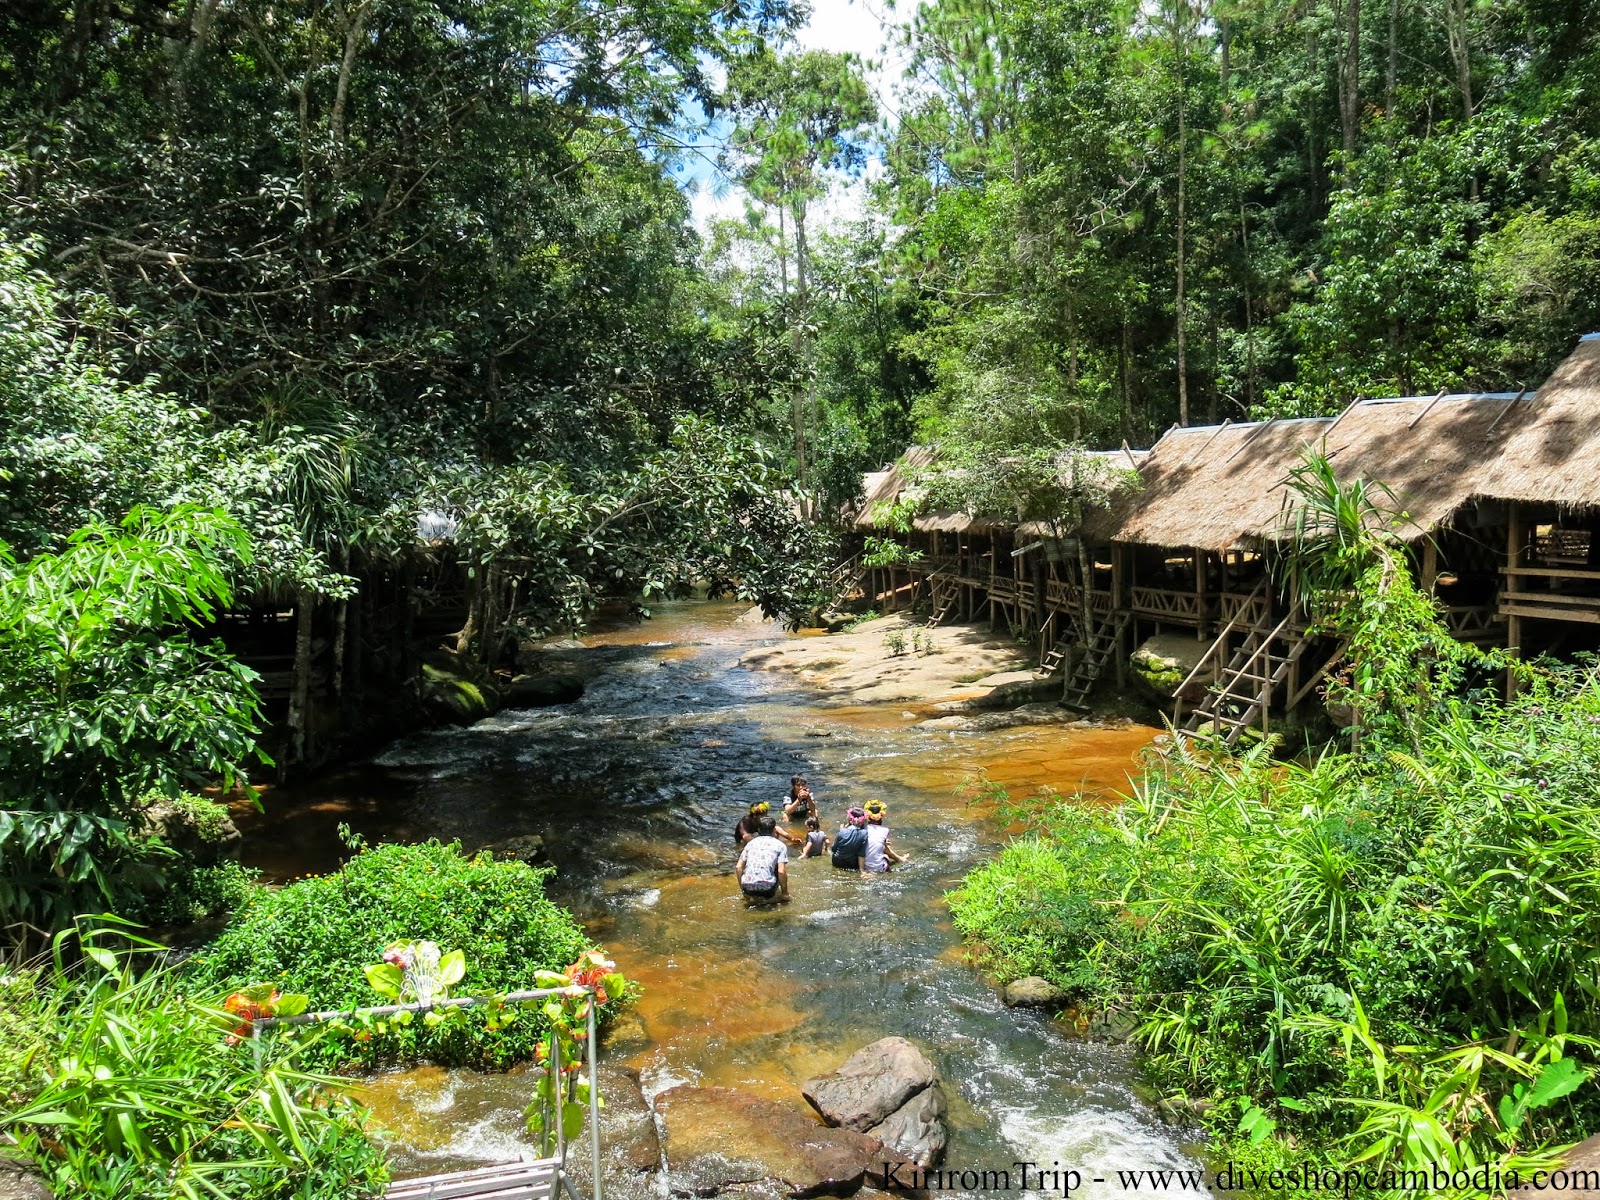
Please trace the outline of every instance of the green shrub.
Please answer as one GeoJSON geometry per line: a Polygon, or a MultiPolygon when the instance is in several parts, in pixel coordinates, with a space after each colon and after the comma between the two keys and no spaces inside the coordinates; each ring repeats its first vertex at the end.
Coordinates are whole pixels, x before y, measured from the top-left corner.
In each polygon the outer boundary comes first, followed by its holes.
{"type": "Polygon", "coordinates": [[[1600,1117],[1594,1089],[1584,1089],[1600,1027],[1600,871],[1600,688],[1582,671],[1548,678],[1509,710],[1456,705],[1402,732],[1420,751],[1369,740],[1361,754],[1326,753],[1308,763],[1275,763],[1264,745],[1236,758],[1175,752],[1151,766],[1132,799],[1115,813],[1065,804],[1037,815],[1038,830],[974,873],[950,897],[957,924],[1000,975],[1041,974],[1070,989],[1086,1004],[1127,1006],[1140,1013],[1148,1070],[1166,1088],[1215,1099],[1218,1121],[1246,1121],[1244,1136],[1264,1137],[1281,1128],[1309,1142],[1395,1164],[1513,1162],[1591,1131],[1600,1117]]]}
{"type": "Polygon", "coordinates": [[[199,867],[191,863],[167,869],[163,872],[165,882],[162,890],[127,910],[124,914],[143,923],[158,925],[176,925],[190,923],[224,915],[244,906],[256,890],[256,872],[233,861],[225,861],[199,867]]]}
{"type": "MultiPolygon", "coordinates": [[[[361,850],[337,873],[298,880],[275,892],[260,891],[211,945],[197,955],[190,968],[198,979],[219,988],[269,979],[285,990],[309,995],[314,1010],[351,1009],[380,1002],[363,975],[390,944],[424,938],[465,954],[468,970],[456,994],[506,992],[532,987],[536,970],[562,970],[591,944],[571,916],[543,895],[544,871],[516,862],[462,856],[458,845],[433,841],[416,845],[387,845],[361,850]]],[[[501,1067],[532,1056],[544,1022],[531,1013],[500,1031],[491,1031],[476,1019],[430,1029],[420,1023],[344,1044],[347,1054],[367,1064],[423,1057],[445,1064],[501,1067]]]]}
{"type": "Polygon", "coordinates": [[[238,1021],[188,993],[172,969],[134,970],[130,956],[93,947],[98,960],[71,974],[59,967],[23,972],[4,986],[0,1034],[0,1086],[8,1090],[0,1131],[42,1167],[57,1195],[105,1200],[191,1200],[203,1196],[225,1196],[232,1200],[342,1200],[380,1195],[386,1176],[382,1153],[365,1137],[362,1110],[338,1092],[337,1081],[302,1070],[300,1061],[316,1043],[271,1039],[250,1046],[228,1036],[238,1021]]]}

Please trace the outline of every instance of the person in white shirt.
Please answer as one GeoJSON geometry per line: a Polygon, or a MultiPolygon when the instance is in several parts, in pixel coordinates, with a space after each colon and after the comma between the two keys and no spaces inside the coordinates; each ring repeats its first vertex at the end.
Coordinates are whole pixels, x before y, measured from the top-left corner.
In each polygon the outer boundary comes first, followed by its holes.
{"type": "Polygon", "coordinates": [[[756,900],[777,899],[781,904],[789,901],[787,873],[788,847],[775,836],[776,822],[772,817],[762,817],[758,834],[744,845],[736,866],[736,874],[741,890],[747,899],[756,900]]]}

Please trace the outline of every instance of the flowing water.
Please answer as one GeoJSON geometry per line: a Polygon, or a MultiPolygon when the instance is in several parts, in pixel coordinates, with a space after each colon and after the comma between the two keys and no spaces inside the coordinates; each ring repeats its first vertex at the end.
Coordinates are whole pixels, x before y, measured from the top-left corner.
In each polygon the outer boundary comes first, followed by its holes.
{"type": "MultiPolygon", "coordinates": [[[[1122,789],[1153,729],[1029,727],[979,733],[914,729],[925,713],[891,707],[830,707],[785,676],[740,668],[739,654],[778,633],[735,621],[740,607],[704,602],[667,606],[649,623],[584,639],[605,669],[576,704],[503,714],[471,727],[410,736],[373,759],[298,790],[271,793],[265,815],[247,822],[247,860],[273,878],[333,868],[341,850],[334,830],[343,821],[371,840],[459,839],[468,850],[527,832],[543,836],[559,869],[550,893],[574,911],[645,994],[607,1046],[607,1058],[638,1067],[648,1095],[680,1082],[739,1087],[801,1106],[797,1086],[881,1035],[907,1035],[934,1057],[951,1097],[949,1165],[997,1169],[1022,1159],[1083,1170],[1088,1196],[1120,1193],[1114,1170],[1196,1165],[1134,1087],[1135,1067],[1128,1049],[1084,1040],[1037,1013],[1006,1009],[994,988],[965,963],[942,894],[1005,843],[993,814],[953,793],[979,770],[1021,795],[1041,787],[1122,789]],[[753,799],[780,801],[794,773],[808,775],[830,832],[847,806],[877,797],[888,803],[894,845],[912,860],[885,877],[864,879],[817,859],[790,862],[791,905],[749,910],[734,882],[732,826],[753,799]]],[[[397,1132],[394,1166],[399,1177],[512,1158],[530,1149],[519,1134],[529,1079],[426,1068],[376,1079],[367,1094],[382,1124],[397,1132]]]]}

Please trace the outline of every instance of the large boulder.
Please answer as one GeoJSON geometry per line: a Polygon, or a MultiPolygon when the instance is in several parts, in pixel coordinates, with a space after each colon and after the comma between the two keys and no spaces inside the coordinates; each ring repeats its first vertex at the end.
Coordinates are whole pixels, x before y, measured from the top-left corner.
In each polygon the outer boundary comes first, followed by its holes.
{"type": "Polygon", "coordinates": [[[911,1098],[934,1083],[938,1077],[932,1063],[915,1045],[902,1037],[886,1037],[854,1052],[836,1072],[805,1081],[801,1092],[828,1124],[864,1132],[883,1122],[911,1098]]]}
{"type": "Polygon", "coordinates": [[[1006,985],[1003,998],[1007,1006],[1020,1007],[1059,1008],[1065,1003],[1068,993],[1045,978],[1037,976],[1028,976],[1006,985]]]}
{"type": "Polygon", "coordinates": [[[942,1160],[948,1140],[947,1114],[948,1106],[942,1085],[937,1081],[914,1096],[880,1123],[867,1131],[869,1137],[874,1137],[905,1161],[924,1168],[935,1166],[942,1160]]]}
{"type": "Polygon", "coordinates": [[[869,1169],[881,1172],[885,1154],[881,1141],[848,1129],[819,1127],[808,1113],[737,1089],[680,1085],[660,1094],[655,1106],[664,1131],[669,1190],[678,1196],[714,1196],[725,1191],[778,1186],[787,1196],[850,1195],[859,1188],[869,1169]]]}
{"type": "MultiPolygon", "coordinates": [[[[1182,634],[1157,634],[1147,639],[1132,654],[1129,661],[1131,686],[1158,706],[1166,707],[1172,704],[1179,686],[1204,655],[1209,644],[1182,634]]],[[[1203,697],[1210,683],[1209,678],[1198,678],[1186,689],[1182,698],[1186,706],[1195,704],[1203,697]]]]}
{"type": "MultiPolygon", "coordinates": [[[[601,1120],[602,1176],[606,1192],[633,1191],[639,1186],[631,1181],[662,1168],[661,1148],[654,1114],[642,1090],[637,1069],[602,1064],[599,1074],[600,1092],[604,1099],[603,1115],[601,1120]]],[[[579,1195],[591,1193],[590,1181],[591,1163],[587,1127],[569,1154],[569,1168],[579,1195]]]]}
{"type": "Polygon", "coordinates": [[[151,801],[141,815],[141,836],[159,840],[197,865],[209,866],[225,859],[237,858],[242,837],[224,806],[201,797],[186,794],[178,797],[160,797],[151,801]]]}
{"type": "Polygon", "coordinates": [[[1549,1170],[1542,1181],[1543,1188],[1535,1188],[1528,1173],[1523,1174],[1523,1178],[1530,1178],[1530,1182],[1506,1194],[1519,1200],[1533,1200],[1537,1197],[1559,1195],[1564,1200],[1600,1200],[1600,1133],[1578,1143],[1563,1156],[1559,1167],[1549,1170]]]}
{"type": "Polygon", "coordinates": [[[553,672],[518,675],[501,689],[501,701],[504,707],[515,709],[542,707],[570,703],[580,699],[584,693],[586,681],[581,674],[569,672],[553,672]]]}

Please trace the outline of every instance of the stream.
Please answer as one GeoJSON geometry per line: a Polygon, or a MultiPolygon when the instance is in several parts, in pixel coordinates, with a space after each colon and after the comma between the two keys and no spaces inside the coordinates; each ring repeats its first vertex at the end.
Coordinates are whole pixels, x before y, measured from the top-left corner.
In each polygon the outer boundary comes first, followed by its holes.
{"type": "MultiPolygon", "coordinates": [[[[800,1081],[836,1067],[859,1046],[888,1034],[909,1036],[935,1059],[951,1099],[949,1165],[998,1168],[1023,1159],[1078,1168],[1089,1181],[1078,1196],[1120,1195],[1115,1169],[1196,1167],[1191,1151],[1136,1090],[1136,1063],[1129,1048],[1081,1039],[1039,1013],[1005,1008],[995,988],[965,962],[943,896],[971,868],[996,854],[1008,836],[988,809],[954,794],[979,769],[1020,796],[1037,788],[1121,790],[1154,729],[1027,726],[981,733],[914,729],[927,712],[901,706],[841,707],[785,675],[741,668],[740,654],[783,634],[736,620],[744,606],[714,602],[662,605],[652,620],[582,638],[604,669],[575,704],[501,714],[470,727],[420,734],[301,788],[269,792],[265,813],[244,819],[246,862],[274,880],[335,868],[341,851],[335,828],[343,821],[371,841],[459,839],[468,850],[526,833],[542,835],[558,868],[549,894],[571,909],[645,993],[605,1043],[605,1059],[638,1068],[647,1096],[683,1082],[736,1087],[801,1107],[800,1081]],[[885,877],[864,879],[817,859],[790,862],[791,905],[747,910],[734,881],[732,826],[753,799],[780,801],[794,773],[808,776],[831,834],[847,806],[875,797],[887,802],[895,846],[912,860],[885,877]]],[[[533,1154],[521,1130],[529,1078],[424,1068],[378,1077],[363,1090],[381,1125],[395,1133],[392,1162],[397,1179],[533,1154]]]]}

